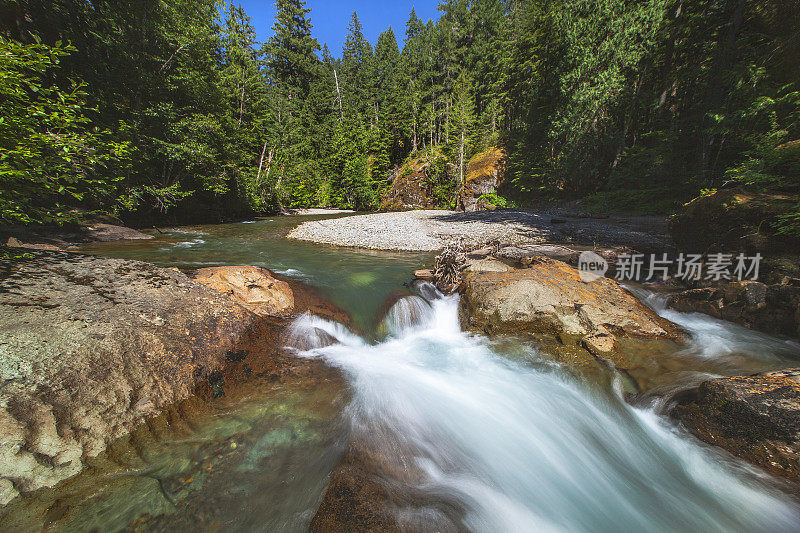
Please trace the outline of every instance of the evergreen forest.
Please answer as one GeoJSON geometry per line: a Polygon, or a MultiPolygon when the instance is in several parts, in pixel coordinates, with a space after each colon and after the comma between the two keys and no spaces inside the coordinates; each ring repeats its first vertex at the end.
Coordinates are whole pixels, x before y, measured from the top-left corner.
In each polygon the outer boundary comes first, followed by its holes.
{"type": "MultiPolygon", "coordinates": [[[[300,207],[334,207],[368,211],[377,209],[393,175],[407,159],[437,152],[453,165],[488,147],[501,145],[510,156],[510,178],[498,202],[519,206],[582,199],[588,207],[667,213],[694,197],[733,182],[762,190],[796,193],[800,187],[800,6],[796,0],[442,0],[438,21],[422,20],[412,10],[404,28],[386,28],[374,44],[367,40],[357,13],[351,15],[343,50],[332,51],[313,37],[314,13],[300,0],[277,0],[272,37],[259,43],[251,18],[238,4],[207,0],[1,0],[0,13],[0,217],[4,225],[66,223],[93,213],[141,223],[227,220],[300,207]]],[[[800,208],[784,217],[781,232],[800,234],[800,208]]],[[[460,175],[457,170],[441,199],[446,208],[460,175]]]]}

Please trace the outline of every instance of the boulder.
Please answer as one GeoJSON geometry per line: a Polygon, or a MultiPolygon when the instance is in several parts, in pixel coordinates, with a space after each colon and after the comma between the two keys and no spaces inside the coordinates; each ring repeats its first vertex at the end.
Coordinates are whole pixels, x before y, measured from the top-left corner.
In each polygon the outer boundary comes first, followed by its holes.
{"type": "Polygon", "coordinates": [[[293,291],[287,282],[274,278],[272,273],[268,269],[252,266],[223,266],[217,267],[202,268],[196,272],[194,280],[219,292],[227,294],[237,303],[259,315],[274,316],[288,316],[294,312],[295,304],[293,291]]]}
{"type": "MultiPolygon", "coordinates": [[[[561,261],[573,266],[578,266],[579,261],[582,251],[560,245],[544,244],[519,244],[514,246],[503,247],[497,252],[496,256],[514,266],[529,266],[534,258],[547,257],[561,261]]],[[[638,252],[627,247],[614,247],[612,248],[590,250],[606,261],[608,265],[607,277],[614,276],[619,256],[623,254],[634,254],[638,252]]]]}
{"type": "Polygon", "coordinates": [[[87,458],[99,455],[110,441],[127,434],[133,427],[170,405],[190,396],[198,385],[208,384],[231,357],[239,352],[239,339],[248,334],[258,317],[226,296],[191,280],[181,272],[136,261],[103,258],[70,253],[33,251],[0,265],[0,436],[0,500],[7,501],[18,492],[23,493],[53,485],[79,472],[87,458]]]}
{"type": "Polygon", "coordinates": [[[792,195],[756,192],[741,188],[719,190],[711,194],[701,196],[688,203],[669,221],[669,230],[677,248],[683,251],[701,253],[716,251],[727,253],[742,252],[752,253],[757,252],[786,251],[800,248],[800,241],[793,241],[775,233],[773,224],[778,221],[780,216],[791,212],[797,205],[797,197],[792,195]]]}
{"type": "Polygon", "coordinates": [[[12,236],[7,239],[6,246],[16,248],[22,248],[43,250],[56,251],[62,249],[57,246],[52,244],[42,243],[24,243],[18,239],[12,236]]]}
{"type": "Polygon", "coordinates": [[[146,240],[155,238],[152,235],[146,234],[134,229],[118,225],[103,223],[96,223],[85,226],[82,231],[87,240],[94,241],[104,242],[122,240],[146,240]]]}
{"type": "Polygon", "coordinates": [[[485,258],[468,260],[466,270],[473,273],[484,272],[509,272],[515,269],[504,262],[492,257],[487,257],[485,258]]]}
{"type": "Polygon", "coordinates": [[[750,376],[737,376],[706,380],[696,387],[679,395],[671,412],[690,432],[707,443],[721,447],[733,454],[761,467],[774,474],[796,481],[800,481],[800,367],[750,376]]]}
{"type": "Polygon", "coordinates": [[[667,306],[682,312],[699,312],[721,319],[731,321],[750,328],[772,334],[777,334],[800,338],[800,286],[793,285],[790,278],[785,278],[783,283],[769,285],[756,281],[749,280],[728,282],[724,281],[717,282],[710,286],[692,289],[672,294],[667,301],[667,306]]]}
{"type": "Polygon", "coordinates": [[[563,262],[539,256],[528,267],[516,269],[501,261],[490,258],[469,262],[461,284],[460,319],[465,327],[487,333],[527,334],[533,336],[542,352],[592,380],[603,374],[610,361],[618,373],[631,385],[630,392],[642,392],[658,385],[658,377],[669,371],[669,354],[675,352],[675,345],[683,342],[686,334],[680,327],[659,316],[612,279],[601,277],[584,282],[579,271],[563,262]]]}
{"type": "Polygon", "coordinates": [[[457,201],[457,209],[469,212],[495,208],[481,199],[482,195],[494,192],[503,184],[508,164],[508,158],[506,152],[501,147],[492,147],[482,152],[477,154],[470,159],[465,170],[464,182],[458,192],[457,201]]]}
{"type": "MultiPolygon", "coordinates": [[[[424,154],[411,159],[390,177],[391,186],[381,199],[380,211],[400,211],[414,209],[430,209],[444,206],[436,204],[433,191],[437,181],[441,178],[439,168],[446,168],[446,159],[441,153],[435,153],[429,156],[424,154]]],[[[450,180],[449,176],[445,176],[446,180],[450,180]]]]}
{"type": "Polygon", "coordinates": [[[497,254],[497,257],[508,261],[512,264],[520,264],[525,258],[538,257],[548,257],[562,261],[574,266],[577,265],[580,252],[564,246],[555,245],[521,244],[514,246],[508,246],[500,249],[497,254]]]}
{"type": "Polygon", "coordinates": [[[401,445],[393,442],[391,448],[373,441],[352,438],[341,461],[331,474],[330,483],[310,524],[309,531],[316,533],[367,531],[433,531],[452,532],[464,530],[464,506],[445,491],[426,491],[423,485],[430,480],[419,466],[417,458],[401,445]]]}
{"type": "Polygon", "coordinates": [[[605,331],[613,335],[646,338],[680,339],[684,333],[678,326],[660,317],[612,279],[601,277],[590,283],[583,282],[578,270],[563,262],[547,258],[539,258],[527,269],[513,269],[508,267],[503,271],[484,268],[482,264],[469,263],[464,275],[461,304],[462,316],[472,328],[490,332],[526,332],[558,335],[563,334],[583,336],[605,331]]]}

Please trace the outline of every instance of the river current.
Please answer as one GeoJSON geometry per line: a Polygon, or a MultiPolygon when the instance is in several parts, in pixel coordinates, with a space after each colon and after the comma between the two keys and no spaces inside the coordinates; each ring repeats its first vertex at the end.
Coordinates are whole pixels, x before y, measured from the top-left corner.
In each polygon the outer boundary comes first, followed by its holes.
{"type": "MultiPolygon", "coordinates": [[[[443,297],[430,286],[416,286],[417,295],[398,299],[379,323],[377,313],[386,298],[410,279],[410,270],[432,260],[431,254],[398,254],[342,249],[285,241],[284,232],[304,218],[285,217],[252,223],[161,230],[153,242],[93,247],[94,253],[141,259],[184,268],[223,264],[258,264],[313,285],[355,317],[352,329],[308,315],[296,319],[288,342],[299,357],[322,360],[343,374],[348,393],[275,387],[243,399],[220,399],[202,417],[133,436],[108,458],[62,486],[15,504],[0,523],[7,530],[197,530],[190,518],[204,512],[203,531],[304,531],[321,499],[329,476],[348,441],[359,440],[417,472],[412,489],[458,504],[457,528],[475,531],[800,531],[800,507],[780,482],[734,458],[689,436],[662,413],[663,403],[655,396],[632,405],[624,401],[622,378],[614,373],[592,384],[559,365],[526,339],[492,338],[463,332],[458,321],[458,296],[443,297]],[[178,478],[188,490],[164,502],[164,484],[178,478]]],[[[701,373],[681,366],[668,386],[674,388],[711,376],[798,366],[800,345],[706,317],[664,310],[662,297],[642,287],[629,287],[641,299],[691,332],[693,340],[677,358],[698,363],[701,373]]],[[[452,520],[434,507],[404,508],[402,521],[425,531],[452,520]]]]}

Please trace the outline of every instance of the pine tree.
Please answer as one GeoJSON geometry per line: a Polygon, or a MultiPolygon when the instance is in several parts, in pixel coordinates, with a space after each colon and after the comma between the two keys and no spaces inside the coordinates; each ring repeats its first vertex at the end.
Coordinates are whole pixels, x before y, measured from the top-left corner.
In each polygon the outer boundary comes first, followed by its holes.
{"type": "Polygon", "coordinates": [[[374,126],[375,122],[375,68],[373,48],[363,34],[363,29],[356,12],[354,12],[348,25],[348,33],[342,50],[342,77],[340,89],[343,93],[343,100],[348,111],[357,114],[374,126]]]}
{"type": "Polygon", "coordinates": [[[463,185],[464,181],[465,161],[468,151],[472,133],[472,129],[475,121],[474,110],[473,90],[472,81],[464,68],[458,78],[455,85],[453,101],[453,110],[452,114],[458,140],[459,168],[459,184],[463,185]]]}
{"type": "Polygon", "coordinates": [[[302,173],[296,171],[297,166],[301,166],[306,159],[313,158],[314,154],[307,135],[308,123],[315,120],[309,111],[317,107],[309,104],[312,87],[321,72],[315,52],[319,49],[319,44],[311,35],[312,24],[307,17],[310,11],[302,0],[277,0],[276,5],[276,18],[273,27],[274,34],[264,47],[270,80],[276,87],[273,116],[274,127],[277,137],[274,141],[278,170],[274,182],[274,193],[279,202],[289,199],[293,187],[297,185],[294,178],[301,177],[302,173]]]}
{"type": "Polygon", "coordinates": [[[402,122],[403,98],[401,93],[400,66],[400,53],[395,36],[391,28],[379,35],[375,50],[376,80],[376,103],[379,117],[376,135],[376,159],[375,168],[378,173],[384,173],[392,166],[400,163],[405,154],[403,150],[403,133],[402,122]]]}

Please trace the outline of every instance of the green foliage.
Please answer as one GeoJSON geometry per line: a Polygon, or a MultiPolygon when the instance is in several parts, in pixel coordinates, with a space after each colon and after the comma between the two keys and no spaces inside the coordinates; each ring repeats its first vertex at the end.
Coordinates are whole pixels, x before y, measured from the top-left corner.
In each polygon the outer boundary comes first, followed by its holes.
{"type": "Polygon", "coordinates": [[[60,60],[75,49],[57,42],[53,47],[38,43],[25,45],[0,37],[0,56],[4,60],[0,72],[0,216],[7,223],[28,223],[35,222],[62,223],[72,219],[71,207],[77,205],[91,207],[100,205],[113,206],[117,197],[117,184],[122,177],[119,173],[129,152],[127,143],[113,140],[111,132],[93,127],[87,114],[85,85],[74,82],[64,89],[48,81],[51,70],[58,67],[60,60]]]}
{"type": "Polygon", "coordinates": [[[425,173],[427,178],[427,188],[430,192],[430,200],[433,205],[448,208],[454,208],[458,189],[458,184],[453,178],[453,166],[449,163],[448,159],[440,150],[433,148],[429,148],[424,154],[428,163],[425,173]]]}
{"type": "Polygon", "coordinates": [[[516,203],[494,192],[490,193],[487,193],[480,196],[479,200],[482,200],[490,205],[502,208],[515,208],[517,207],[516,203]]]}
{"type": "MultiPolygon", "coordinates": [[[[232,217],[314,205],[374,209],[391,173],[412,155],[439,153],[450,161],[449,173],[436,168],[429,186],[435,202],[450,206],[470,155],[491,146],[503,145],[511,157],[511,194],[520,205],[540,199],[585,197],[593,208],[662,211],[728,180],[795,195],[800,189],[800,46],[800,13],[795,0],[757,2],[708,0],[619,2],[612,0],[442,0],[439,21],[423,21],[411,10],[401,48],[391,27],[370,44],[356,12],[351,17],[340,60],[313,38],[310,11],[303,0],[277,0],[272,38],[259,44],[251,20],[240,6],[218,0],[136,1],[17,0],[0,24],[0,216],[5,223],[61,222],[77,209],[102,210],[130,217],[183,220],[232,217]]],[[[779,230],[793,233],[798,218],[787,214],[779,230]]],[[[492,194],[484,199],[501,205],[510,201],[492,194]]]]}
{"type": "Polygon", "coordinates": [[[653,187],[645,189],[630,189],[609,191],[594,193],[586,196],[583,203],[583,207],[586,211],[605,214],[618,212],[645,215],[665,215],[675,212],[684,202],[683,198],[671,189],[653,187]]]}
{"type": "Polygon", "coordinates": [[[778,216],[779,220],[777,223],[775,228],[777,233],[797,238],[800,237],[800,204],[799,202],[792,212],[781,215],[778,216]]]}

